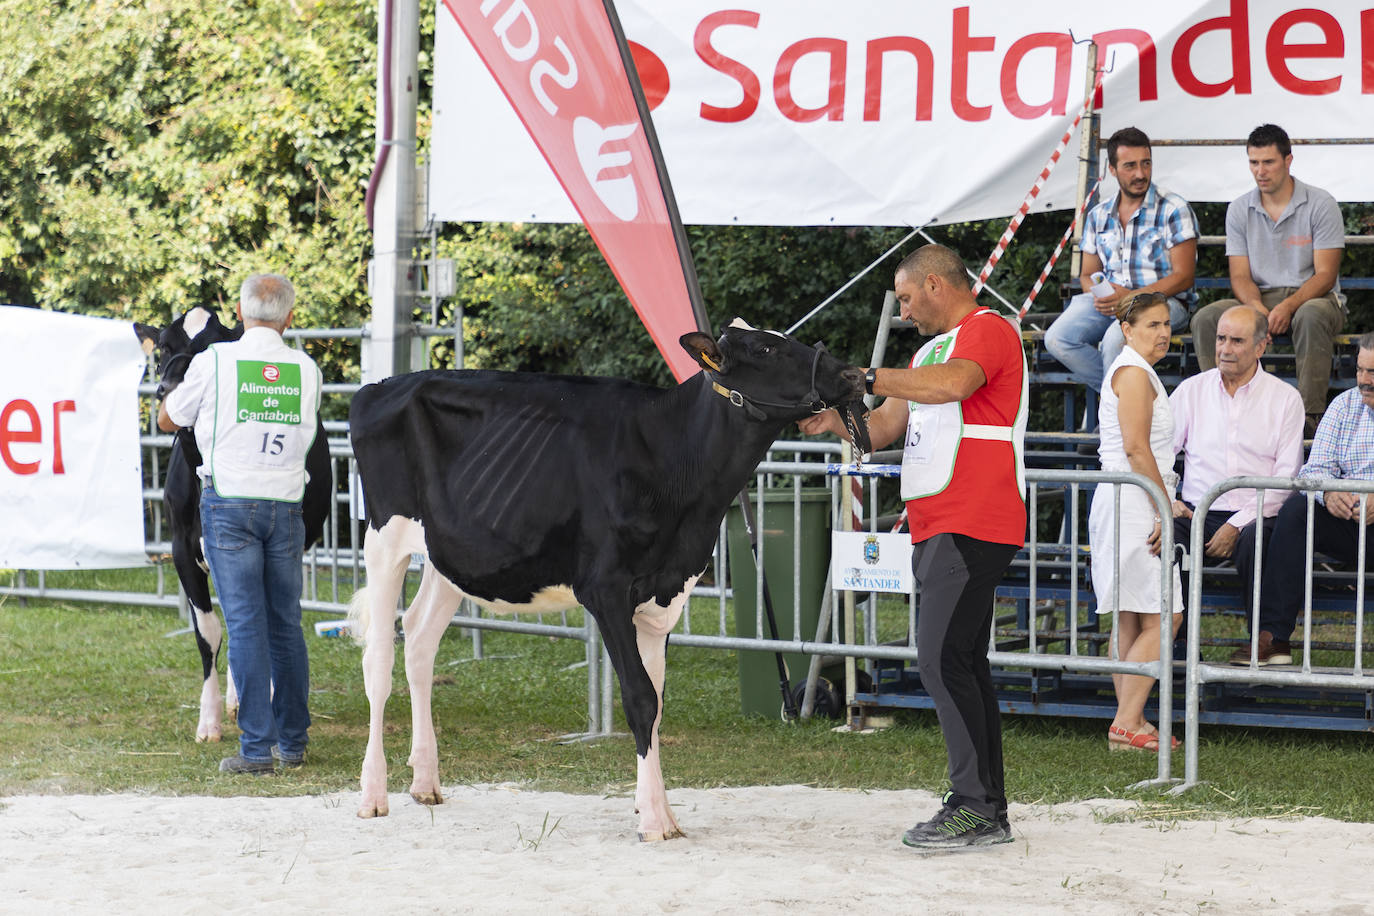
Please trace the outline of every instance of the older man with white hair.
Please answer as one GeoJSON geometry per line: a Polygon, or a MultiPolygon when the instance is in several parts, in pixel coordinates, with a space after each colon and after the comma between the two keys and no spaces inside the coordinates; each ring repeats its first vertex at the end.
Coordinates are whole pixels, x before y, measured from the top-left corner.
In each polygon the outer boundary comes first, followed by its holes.
{"type": "Polygon", "coordinates": [[[157,423],[164,432],[193,425],[203,462],[198,471],[202,482],[201,507],[205,556],[222,606],[229,635],[229,661],[239,698],[240,751],[220,761],[220,771],[264,775],[275,771],[274,757],[287,767],[302,765],[307,741],[309,677],[307,651],[301,629],[302,555],[305,533],[301,504],[306,481],[305,456],[316,436],[322,373],[308,355],[285,344],[281,335],[292,320],[295,292],[288,278],[277,274],[254,274],[242,283],[237,313],[245,328],[240,340],[212,345],[193,359],[182,382],[163,399],[157,423]]]}
{"type": "MultiPolygon", "coordinates": [[[[1266,372],[1260,363],[1270,337],[1266,316],[1248,305],[1236,305],[1223,313],[1217,327],[1215,346],[1217,367],[1184,380],[1170,397],[1175,421],[1174,448],[1185,457],[1180,500],[1175,503],[1175,544],[1188,546],[1193,509],[1204,494],[1223,479],[1240,476],[1293,477],[1302,464],[1303,403],[1296,388],[1266,372]]],[[[1246,488],[1226,491],[1210,507],[1204,522],[1204,555],[1218,561],[1231,558],[1239,572],[1244,604],[1248,618],[1253,594],[1254,547],[1257,521],[1255,490],[1246,488]]],[[[1285,495],[1283,490],[1266,490],[1263,508],[1265,544],[1285,495]]],[[[1202,556],[1194,556],[1188,566],[1194,570],[1204,565],[1202,556]]]]}
{"type": "MultiPolygon", "coordinates": [[[[1307,496],[1300,491],[1289,496],[1278,513],[1263,573],[1254,663],[1261,666],[1292,663],[1290,637],[1303,607],[1306,582],[1307,496]]],[[[1357,342],[1357,385],[1335,398],[1320,421],[1308,459],[1296,476],[1306,479],[1374,480],[1374,333],[1365,333],[1357,342]]],[[[1346,564],[1356,562],[1360,527],[1374,523],[1374,495],[1367,500],[1362,513],[1360,493],[1332,490],[1318,494],[1313,509],[1313,549],[1346,564]]],[[[1244,646],[1232,655],[1231,664],[1248,665],[1252,662],[1251,646],[1244,646]]]]}

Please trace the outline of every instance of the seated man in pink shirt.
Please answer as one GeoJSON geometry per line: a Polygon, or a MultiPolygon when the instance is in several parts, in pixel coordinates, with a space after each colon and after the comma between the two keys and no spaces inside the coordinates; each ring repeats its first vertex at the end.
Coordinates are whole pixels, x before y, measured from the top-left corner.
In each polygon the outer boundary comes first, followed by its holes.
{"type": "MultiPolygon", "coordinates": [[[[1251,306],[1237,305],[1222,313],[1216,332],[1217,367],[1184,380],[1170,397],[1175,423],[1174,445],[1185,456],[1180,501],[1175,503],[1175,543],[1187,548],[1195,503],[1212,487],[1226,478],[1245,476],[1294,477],[1302,465],[1303,403],[1297,389],[1264,371],[1258,363],[1266,348],[1269,331],[1266,317],[1251,306]]],[[[1232,558],[1238,571],[1247,620],[1252,612],[1256,500],[1253,488],[1226,491],[1211,506],[1205,520],[1205,556],[1214,560],[1232,558]]],[[[1266,490],[1264,500],[1265,548],[1278,511],[1288,493],[1283,490],[1266,490]]],[[[1193,557],[1187,567],[1202,568],[1203,557],[1193,557]]]]}

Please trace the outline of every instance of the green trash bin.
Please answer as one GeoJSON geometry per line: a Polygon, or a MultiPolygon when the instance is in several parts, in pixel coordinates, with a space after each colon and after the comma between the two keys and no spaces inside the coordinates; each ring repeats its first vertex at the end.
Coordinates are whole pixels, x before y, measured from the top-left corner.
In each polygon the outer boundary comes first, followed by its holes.
{"type": "MultiPolygon", "coordinates": [[[[794,636],[793,560],[794,492],[790,489],[765,492],[764,517],[759,523],[767,578],[780,640],[791,640],[794,636]]],[[[830,490],[804,487],[800,495],[801,639],[809,641],[815,637],[830,559],[830,490]]],[[[756,632],[759,619],[755,564],[744,519],[736,500],[727,515],[727,539],[730,579],[734,596],[736,637],[770,637],[765,609],[761,631],[756,632]]],[[[778,717],[783,709],[775,653],[742,649],[738,654],[742,713],[778,717]]],[[[805,682],[810,657],[799,653],[786,653],[785,658],[793,688],[805,682]]],[[[757,496],[750,496],[751,508],[758,510],[757,496]]]]}

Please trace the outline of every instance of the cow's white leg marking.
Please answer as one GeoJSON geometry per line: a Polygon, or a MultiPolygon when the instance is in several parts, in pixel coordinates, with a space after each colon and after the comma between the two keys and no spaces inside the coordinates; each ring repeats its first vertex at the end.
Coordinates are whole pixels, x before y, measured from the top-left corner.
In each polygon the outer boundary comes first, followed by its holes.
{"type": "MultiPolygon", "coordinates": [[[[216,668],[212,663],[203,683],[199,707],[199,717],[196,735],[196,742],[219,742],[222,737],[221,696],[216,668]]],[[[222,629],[217,614],[212,610],[203,610],[192,605],[191,611],[195,616],[195,626],[200,636],[210,648],[212,659],[217,658],[222,644],[222,629]]]]}
{"type": "Polygon", "coordinates": [[[414,601],[403,616],[405,636],[405,664],[412,711],[412,746],[409,761],[413,774],[410,795],[419,803],[429,805],[442,804],[438,772],[437,742],[433,725],[431,703],[434,661],[438,646],[463,596],[462,592],[427,563],[414,601]]]}
{"type": "Polygon", "coordinates": [[[639,837],[641,841],[652,842],[685,836],[675,819],[668,802],[661,767],[659,751],[659,724],[662,717],[667,635],[677,623],[698,577],[693,576],[684,586],[683,590],[665,608],[651,601],[637,608],[633,620],[636,627],[636,641],[642,663],[654,686],[657,702],[657,710],[651,733],[651,741],[647,755],[637,758],[636,810],[640,814],[639,837]]]}
{"type": "Polygon", "coordinates": [[[394,628],[395,610],[411,553],[423,549],[423,534],[418,523],[397,516],[379,530],[368,529],[365,536],[364,557],[367,571],[366,612],[368,616],[363,657],[364,684],[370,708],[368,741],[361,776],[361,802],[357,816],[366,818],[388,815],[387,770],[383,744],[385,706],[391,691],[391,681],[394,664],[394,628]]]}

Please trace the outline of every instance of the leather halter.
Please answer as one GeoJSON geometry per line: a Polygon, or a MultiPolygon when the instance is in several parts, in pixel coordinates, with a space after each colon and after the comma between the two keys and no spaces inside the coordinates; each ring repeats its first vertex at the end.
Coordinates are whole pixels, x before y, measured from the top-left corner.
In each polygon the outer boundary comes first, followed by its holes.
{"type": "Polygon", "coordinates": [[[813,348],[815,352],[811,369],[810,389],[801,401],[790,403],[768,401],[750,397],[735,389],[728,388],[721,384],[718,375],[722,368],[703,354],[702,358],[709,368],[705,370],[714,391],[724,397],[736,406],[741,407],[755,420],[763,420],[767,416],[758,406],[792,409],[804,407],[815,413],[820,413],[831,406],[821,399],[816,387],[816,377],[820,356],[827,351],[819,344],[813,348]]]}

